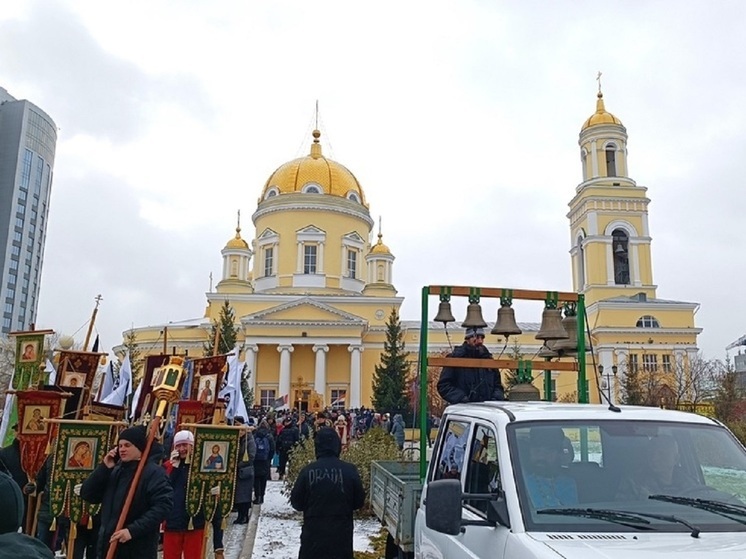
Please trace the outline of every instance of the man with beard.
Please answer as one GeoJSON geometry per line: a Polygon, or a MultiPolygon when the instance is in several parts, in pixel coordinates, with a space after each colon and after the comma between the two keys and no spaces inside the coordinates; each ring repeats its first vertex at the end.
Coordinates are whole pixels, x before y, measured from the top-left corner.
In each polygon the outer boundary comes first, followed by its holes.
{"type": "MultiPolygon", "coordinates": [[[[437,389],[440,396],[450,404],[504,400],[504,391],[501,380],[500,373],[497,369],[487,368],[458,367],[446,366],[442,370],[437,389]]],[[[448,356],[454,358],[487,359],[492,360],[492,355],[484,345],[485,334],[481,328],[467,328],[465,332],[465,340],[463,344],[455,348],[448,356]]]]}
{"type": "Polygon", "coordinates": [[[565,437],[563,430],[559,427],[546,427],[532,427],[529,436],[528,462],[525,468],[524,478],[527,491],[533,506],[538,510],[551,507],[575,506],[578,502],[577,488],[574,479],[568,475],[562,465],[565,437]]]}

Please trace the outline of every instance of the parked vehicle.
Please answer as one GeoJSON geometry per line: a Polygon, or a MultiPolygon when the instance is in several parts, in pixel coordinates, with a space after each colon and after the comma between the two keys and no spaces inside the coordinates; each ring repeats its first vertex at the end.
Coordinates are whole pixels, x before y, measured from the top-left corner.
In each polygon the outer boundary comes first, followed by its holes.
{"type": "Polygon", "coordinates": [[[426,559],[473,557],[502,559],[677,558],[733,559],[746,557],[746,450],[724,426],[714,420],[694,414],[655,408],[538,402],[493,402],[450,406],[443,417],[424,484],[409,470],[387,463],[373,463],[371,495],[374,510],[389,529],[392,543],[386,557],[407,556],[426,559]]]}

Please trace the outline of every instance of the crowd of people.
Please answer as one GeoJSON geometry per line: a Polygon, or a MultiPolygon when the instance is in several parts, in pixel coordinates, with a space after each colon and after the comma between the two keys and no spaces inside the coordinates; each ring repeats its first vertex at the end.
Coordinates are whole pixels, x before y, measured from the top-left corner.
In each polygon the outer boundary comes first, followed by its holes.
{"type": "MultiPolygon", "coordinates": [[[[108,452],[83,483],[72,490],[87,502],[101,505],[99,512],[91,518],[84,516],[76,526],[75,544],[70,559],[104,559],[111,543],[116,542],[116,558],[154,559],[161,548],[165,559],[194,559],[203,557],[205,529],[211,521],[213,553],[217,559],[223,557],[223,519],[218,511],[209,522],[202,511],[191,517],[187,510],[187,489],[195,436],[189,430],[179,430],[165,437],[163,444],[155,440],[146,454],[148,433],[144,426],[132,426],[120,432],[117,445],[108,452]],[[146,460],[123,527],[117,524],[138,465],[146,460]]],[[[400,449],[405,443],[404,421],[401,414],[378,413],[361,407],[353,410],[327,410],[315,413],[292,410],[252,410],[247,418],[236,416],[231,423],[243,426],[239,442],[234,498],[235,524],[248,524],[253,505],[263,504],[268,480],[285,480],[292,449],[304,438],[314,440],[318,460],[300,472],[291,500],[291,506],[304,513],[301,556],[314,557],[328,544],[339,548],[338,535],[349,530],[350,551],[352,543],[352,511],[362,505],[364,495],[359,476],[353,465],[339,462],[341,451],[373,428],[380,428],[391,434],[400,449]],[[320,499],[312,496],[322,488],[315,481],[325,478],[327,470],[341,473],[331,478],[320,499]],[[332,523],[327,522],[329,511],[334,511],[332,523]],[[332,531],[317,526],[337,526],[332,531]]],[[[13,444],[0,450],[0,471],[23,495],[40,494],[35,537],[37,554],[28,557],[51,557],[66,544],[70,531],[70,521],[64,517],[53,518],[50,511],[49,492],[52,455],[46,460],[34,483],[29,483],[21,467],[20,447],[16,438],[13,444]]],[[[216,496],[220,487],[214,487],[210,492],[216,496]]]]}

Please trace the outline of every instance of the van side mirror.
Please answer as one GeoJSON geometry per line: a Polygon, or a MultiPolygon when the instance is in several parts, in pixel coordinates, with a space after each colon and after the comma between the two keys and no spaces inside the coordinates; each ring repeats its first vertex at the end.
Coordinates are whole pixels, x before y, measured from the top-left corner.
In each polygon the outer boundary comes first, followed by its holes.
{"type": "Polygon", "coordinates": [[[462,510],[462,492],[460,480],[456,479],[444,479],[429,482],[427,486],[425,514],[426,526],[434,531],[451,535],[457,535],[461,532],[462,510]]]}

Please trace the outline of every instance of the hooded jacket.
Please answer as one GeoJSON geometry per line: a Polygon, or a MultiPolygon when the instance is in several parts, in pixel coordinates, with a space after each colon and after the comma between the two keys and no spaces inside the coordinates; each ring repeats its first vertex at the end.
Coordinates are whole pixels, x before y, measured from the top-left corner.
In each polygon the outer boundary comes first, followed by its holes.
{"type": "MultiPolygon", "coordinates": [[[[159,465],[164,451],[160,444],[154,443],[149,454],[124,525],[130,532],[132,539],[126,543],[118,545],[115,557],[119,559],[156,559],[158,548],[159,526],[171,510],[173,503],[173,490],[164,468],[159,465]]],[[[83,483],[80,496],[85,500],[95,504],[101,503],[101,525],[98,542],[98,557],[105,557],[108,549],[110,537],[114,532],[128,492],[138,466],[138,461],[118,462],[112,469],[101,463],[83,483]]]]}
{"type": "MultiPolygon", "coordinates": [[[[437,387],[439,395],[450,404],[496,400],[504,400],[504,391],[501,380],[500,373],[497,369],[451,367],[443,367],[437,387]]],[[[448,357],[459,358],[492,359],[491,353],[483,346],[471,346],[465,342],[460,346],[456,347],[448,357]]]]}
{"type": "Polygon", "coordinates": [[[365,492],[357,469],[353,464],[340,460],[341,442],[334,428],[320,428],[315,439],[315,452],[317,460],[302,469],[292,489],[290,500],[292,507],[303,512],[303,523],[299,559],[314,559],[322,557],[326,559],[353,559],[353,511],[362,507],[365,499],[365,492]]]}
{"type": "Polygon", "coordinates": [[[20,489],[12,478],[4,472],[0,472],[0,515],[0,559],[53,559],[54,553],[50,550],[38,539],[17,532],[24,518],[24,499],[20,489]]]}
{"type": "Polygon", "coordinates": [[[401,414],[394,414],[391,430],[391,434],[394,438],[399,448],[402,449],[404,445],[405,439],[405,427],[403,418],[401,414]]]}

